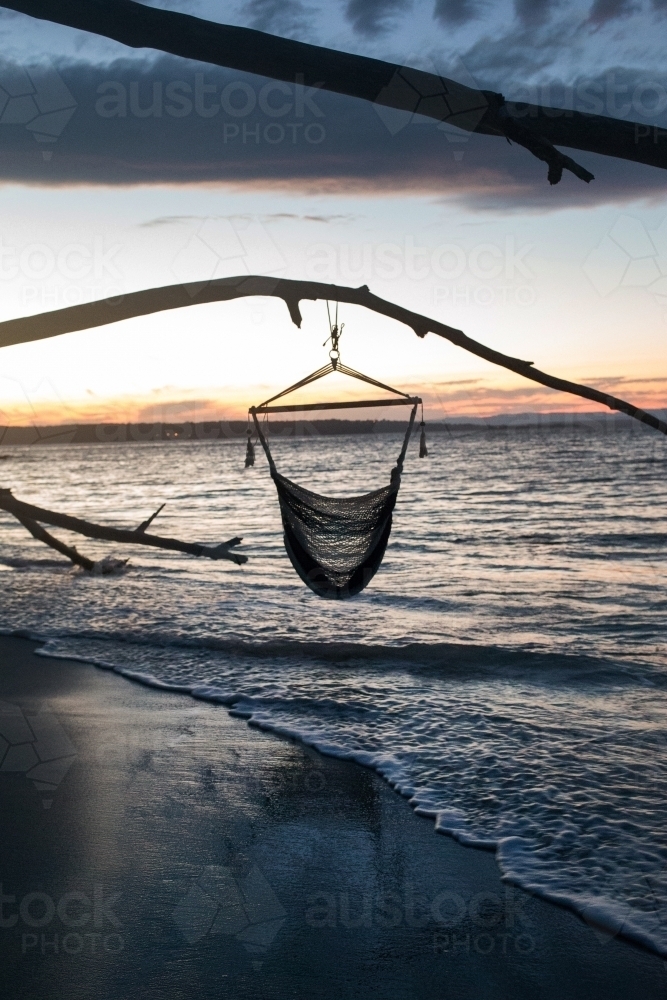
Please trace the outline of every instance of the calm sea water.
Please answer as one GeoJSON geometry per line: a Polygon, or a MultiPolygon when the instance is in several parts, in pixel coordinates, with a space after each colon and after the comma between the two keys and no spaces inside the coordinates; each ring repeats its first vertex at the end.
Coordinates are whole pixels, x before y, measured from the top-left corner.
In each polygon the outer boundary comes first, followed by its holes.
{"type": "MultiPolygon", "coordinates": [[[[504,875],[526,888],[572,906],[583,916],[667,953],[667,513],[665,505],[667,441],[654,431],[629,424],[625,427],[461,430],[432,437],[430,457],[421,462],[411,446],[385,562],[367,591],[350,602],[322,602],[301,585],[284,554],[275,492],[263,455],[254,469],[244,470],[242,441],[4,448],[0,478],[19,498],[103,522],[134,527],[160,503],[168,503],[153,528],[163,534],[213,543],[241,533],[250,562],[243,567],[157,551],[120,548],[79,538],[77,546],[89,556],[131,555],[130,567],[118,577],[94,577],[71,568],[0,513],[0,628],[46,638],[50,654],[75,656],[219,701],[265,728],[295,736],[323,751],[371,765],[442,829],[466,843],[494,847],[504,875]]],[[[385,484],[400,446],[399,434],[274,441],[278,470],[310,488],[335,496],[365,492],[385,484]]]]}

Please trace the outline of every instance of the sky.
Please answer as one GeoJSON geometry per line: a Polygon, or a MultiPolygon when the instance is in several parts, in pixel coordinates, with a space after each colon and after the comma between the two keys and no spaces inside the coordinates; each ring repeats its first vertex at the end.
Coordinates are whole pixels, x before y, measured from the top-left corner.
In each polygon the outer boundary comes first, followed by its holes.
{"type": "MultiPolygon", "coordinates": [[[[605,389],[652,410],[667,407],[667,174],[655,168],[585,153],[574,154],[597,178],[588,186],[567,172],[558,186],[548,185],[545,166],[520,147],[317,90],[309,91],[147,50],[131,50],[109,40],[0,10],[0,320],[155,286],[254,273],[355,285],[465,331],[470,337],[554,374],[605,389]]],[[[313,0],[257,0],[229,3],[183,0],[161,6],[442,73],[463,83],[500,91],[509,99],[549,102],[667,128],[667,77],[661,59],[667,12],[665,0],[595,0],[591,3],[463,0],[313,0]]],[[[0,424],[229,419],[326,362],[327,323],[324,303],[303,303],[303,329],[293,327],[283,303],[267,298],[182,309],[0,351],[0,424]]],[[[593,409],[589,402],[544,389],[430,335],[421,341],[408,329],[364,310],[345,305],[342,350],[345,363],[424,397],[430,418],[593,409]]]]}

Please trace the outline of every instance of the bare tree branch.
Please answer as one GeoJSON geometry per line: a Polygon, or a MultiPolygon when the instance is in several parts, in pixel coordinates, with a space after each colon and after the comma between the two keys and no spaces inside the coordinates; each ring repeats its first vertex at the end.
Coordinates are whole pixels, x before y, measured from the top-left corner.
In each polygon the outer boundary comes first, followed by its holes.
{"type": "Polygon", "coordinates": [[[88,571],[94,570],[94,562],[81,554],[77,551],[76,547],[67,545],[54,537],[35,521],[27,516],[21,516],[15,515],[17,519],[28,531],[34,538],[46,544],[68,558],[75,564],[88,571]]]}
{"type": "MultiPolygon", "coordinates": [[[[229,551],[243,540],[239,536],[216,546],[209,546],[199,543],[189,543],[174,539],[151,535],[139,530],[125,530],[103,526],[81,519],[52,511],[19,501],[8,489],[0,489],[0,507],[17,518],[30,530],[29,522],[43,522],[93,538],[128,544],[140,544],[218,560],[222,559],[232,561],[239,565],[247,562],[247,556],[229,551]]],[[[59,542],[57,546],[60,551],[68,547],[59,542]]],[[[71,558],[69,552],[63,552],[71,558]]]]}
{"type": "Polygon", "coordinates": [[[158,509],[139,525],[135,530],[139,533],[144,533],[146,530],[164,508],[165,504],[163,502],[158,509]]]}
{"type": "Polygon", "coordinates": [[[521,103],[520,108],[497,93],[466,87],[452,80],[411,68],[279,37],[255,30],[211,22],[178,12],[124,0],[3,0],[3,6],[36,17],[108,37],[134,48],[152,48],[189,59],[340,93],[392,108],[408,111],[449,123],[467,131],[502,136],[520,144],[549,165],[549,183],[557,184],[565,168],[587,182],[594,178],[590,172],[554,148],[558,145],[667,168],[667,130],[599,115],[521,103]]]}
{"type": "Polygon", "coordinates": [[[300,328],[302,320],[299,304],[301,299],[338,301],[358,305],[407,325],[420,337],[432,332],[471,353],[550,388],[585,398],[626,414],[667,435],[667,423],[638,407],[611,394],[550,375],[535,368],[532,362],[513,358],[477,342],[459,330],[404,308],[372,294],[367,286],[355,288],[315,282],[257,276],[240,276],[214,280],[204,285],[197,283],[170,285],[131,293],[119,299],[101,300],[0,323],[0,347],[44,339],[72,332],[101,326],[130,318],[193,305],[253,296],[271,296],[283,299],[296,326],[300,328]]]}

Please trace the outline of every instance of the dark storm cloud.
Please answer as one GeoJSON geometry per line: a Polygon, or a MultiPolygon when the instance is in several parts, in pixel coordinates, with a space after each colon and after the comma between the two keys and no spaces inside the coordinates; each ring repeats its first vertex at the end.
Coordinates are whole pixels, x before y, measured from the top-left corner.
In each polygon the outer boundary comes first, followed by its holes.
{"type": "Polygon", "coordinates": [[[537,25],[545,23],[550,17],[552,10],[557,4],[550,0],[515,0],[515,14],[519,20],[528,25],[537,25]]]}
{"type": "Polygon", "coordinates": [[[386,30],[391,26],[394,16],[403,12],[411,5],[410,0],[347,0],[346,9],[346,16],[356,31],[364,35],[371,36],[379,34],[386,30]]]}
{"type": "MultiPolygon", "coordinates": [[[[546,91],[554,95],[544,101],[558,106],[559,100],[554,71],[564,51],[577,45],[583,30],[594,36],[598,26],[590,24],[586,27],[574,20],[552,17],[542,24],[525,24],[517,20],[510,31],[492,36],[480,37],[461,54],[459,61],[478,87],[503,92],[508,99],[525,92],[530,81],[539,79],[547,82],[546,91]]],[[[593,87],[607,88],[606,78],[614,78],[619,86],[628,86],[630,94],[639,83],[653,83],[663,91],[667,88],[667,70],[650,64],[643,70],[636,66],[631,68],[608,61],[605,70],[600,70],[597,79],[592,80],[593,87]]],[[[592,107],[580,107],[581,110],[617,117],[617,112],[607,105],[595,112],[592,107]]],[[[571,82],[578,87],[583,77],[571,82]]],[[[456,77],[456,70],[452,67],[451,75],[456,77]]],[[[565,87],[560,84],[561,95],[565,87]]],[[[445,64],[441,71],[447,73],[445,64]]]]}
{"type": "Polygon", "coordinates": [[[517,86],[537,75],[548,78],[551,69],[566,46],[571,43],[571,36],[578,30],[574,22],[567,28],[562,23],[554,22],[536,25],[515,21],[512,30],[506,33],[499,33],[493,37],[485,36],[478,39],[461,55],[461,60],[480,88],[496,90],[501,89],[504,80],[509,79],[517,86]]]}
{"type": "Polygon", "coordinates": [[[309,25],[309,12],[300,0],[251,0],[245,5],[244,12],[248,19],[248,26],[262,31],[289,36],[306,31],[309,25]]]}
{"type": "Polygon", "coordinates": [[[436,0],[434,11],[435,18],[445,24],[454,26],[464,24],[478,16],[482,5],[478,0],[436,0]]]}
{"type": "Polygon", "coordinates": [[[301,192],[423,192],[457,199],[471,206],[500,209],[531,208],[542,210],[643,197],[663,197],[667,176],[661,170],[585,153],[575,155],[598,178],[589,186],[568,174],[553,189],[546,181],[546,167],[522,148],[497,138],[445,130],[433,122],[414,123],[398,112],[391,116],[367,103],[316,90],[311,91],[164,56],[152,62],[120,61],[101,69],[81,63],[59,67],[56,77],[42,77],[34,70],[0,64],[0,106],[0,180],[50,185],[98,184],[113,185],[202,183],[289,189],[301,192]],[[31,86],[34,92],[32,112],[25,99],[31,86]]]}
{"type": "Polygon", "coordinates": [[[597,25],[602,25],[617,18],[629,16],[638,10],[639,6],[636,0],[594,0],[589,16],[590,22],[597,25]]]}

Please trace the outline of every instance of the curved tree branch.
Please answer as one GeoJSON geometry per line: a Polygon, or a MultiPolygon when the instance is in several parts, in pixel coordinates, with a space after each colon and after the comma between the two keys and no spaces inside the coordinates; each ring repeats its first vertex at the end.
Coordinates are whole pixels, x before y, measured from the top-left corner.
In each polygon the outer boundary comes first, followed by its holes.
{"type": "Polygon", "coordinates": [[[302,320],[299,304],[301,300],[328,300],[358,305],[407,325],[421,338],[431,332],[483,359],[553,389],[585,398],[626,414],[667,435],[667,422],[611,394],[550,375],[535,368],[532,362],[513,358],[473,340],[458,329],[411,311],[374,295],[367,286],[353,288],[317,282],[256,276],[239,276],[213,280],[203,285],[199,282],[166,286],[134,292],[117,299],[101,300],[0,323],[0,348],[48,338],[109,324],[130,318],[188,306],[254,296],[270,296],[284,299],[295,326],[300,327],[302,320]]]}
{"type": "Polygon", "coordinates": [[[548,181],[558,184],[564,168],[588,182],[594,175],[554,148],[559,145],[667,168],[667,130],[627,121],[546,106],[506,102],[502,94],[467,87],[452,80],[412,68],[275,36],[256,30],[211,22],[178,12],[147,6],[134,0],[3,0],[2,6],[39,18],[108,37],[133,48],[152,48],[190,59],[348,95],[381,105],[423,115],[468,131],[503,136],[521,145],[549,165],[548,181]]]}

